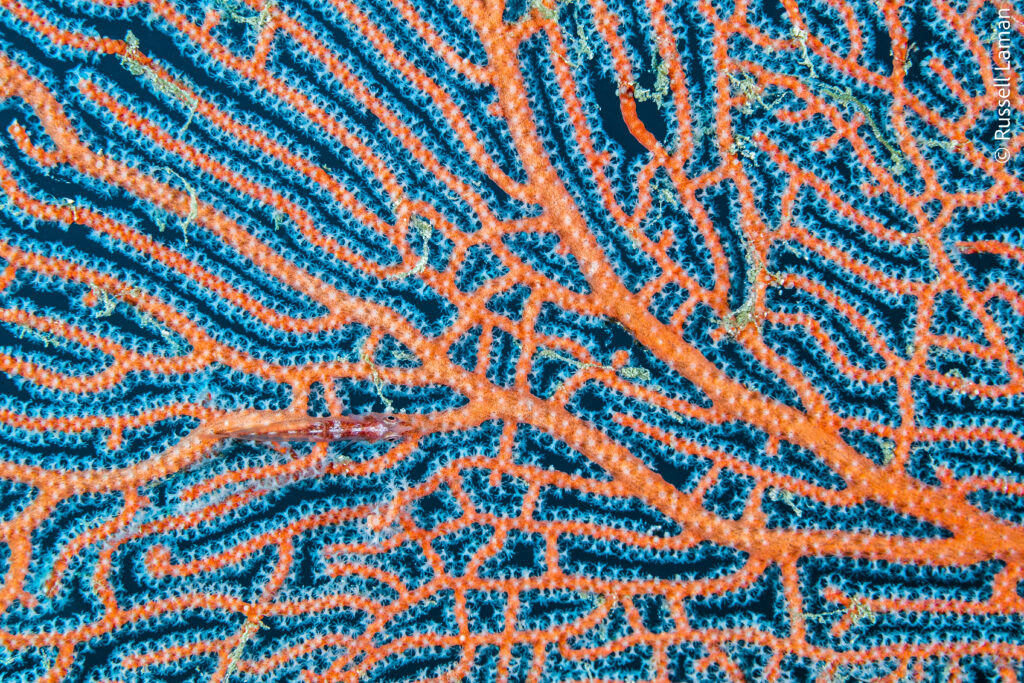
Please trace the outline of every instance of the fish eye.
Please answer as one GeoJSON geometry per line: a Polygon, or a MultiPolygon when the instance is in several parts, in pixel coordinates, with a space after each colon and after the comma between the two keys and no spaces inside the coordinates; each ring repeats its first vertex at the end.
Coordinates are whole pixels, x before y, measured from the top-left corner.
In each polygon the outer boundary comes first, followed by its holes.
{"type": "Polygon", "coordinates": [[[386,421],[391,422],[395,422],[397,418],[393,415],[387,415],[385,418],[386,421]]]}

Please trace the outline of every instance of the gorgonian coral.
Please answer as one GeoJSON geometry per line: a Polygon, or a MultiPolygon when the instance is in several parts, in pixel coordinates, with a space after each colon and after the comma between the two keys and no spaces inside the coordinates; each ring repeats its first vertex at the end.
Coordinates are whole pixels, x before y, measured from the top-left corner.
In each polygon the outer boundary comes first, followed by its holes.
{"type": "Polygon", "coordinates": [[[385,681],[1018,680],[1024,628],[1024,264],[1020,165],[1024,21],[1011,3],[982,0],[451,0],[0,0],[0,297],[0,513],[0,665],[3,681],[385,681]],[[409,430],[399,442],[265,443],[241,438],[306,415],[394,414],[409,430]]]}

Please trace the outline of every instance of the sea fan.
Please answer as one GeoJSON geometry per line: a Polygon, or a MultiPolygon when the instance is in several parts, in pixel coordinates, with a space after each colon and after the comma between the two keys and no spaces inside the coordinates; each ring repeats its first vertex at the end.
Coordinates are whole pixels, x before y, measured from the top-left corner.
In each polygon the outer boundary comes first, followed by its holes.
{"type": "Polygon", "coordinates": [[[1010,2],[979,0],[100,0],[0,0],[0,441],[0,680],[41,682],[354,681],[1017,681],[1024,672],[1024,243],[1022,188],[1024,18],[1010,2]],[[343,414],[395,437],[305,442],[285,438],[343,414]]]}

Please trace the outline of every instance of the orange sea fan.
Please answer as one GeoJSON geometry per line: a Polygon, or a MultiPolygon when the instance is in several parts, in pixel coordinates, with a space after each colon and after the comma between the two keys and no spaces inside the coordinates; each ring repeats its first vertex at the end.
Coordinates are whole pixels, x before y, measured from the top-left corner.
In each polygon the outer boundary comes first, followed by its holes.
{"type": "Polygon", "coordinates": [[[0,571],[0,679],[51,681],[368,681],[1017,680],[1024,670],[1024,228],[1022,186],[1024,19],[1012,3],[984,1],[712,0],[202,0],[0,0],[0,296],[0,571]]]}

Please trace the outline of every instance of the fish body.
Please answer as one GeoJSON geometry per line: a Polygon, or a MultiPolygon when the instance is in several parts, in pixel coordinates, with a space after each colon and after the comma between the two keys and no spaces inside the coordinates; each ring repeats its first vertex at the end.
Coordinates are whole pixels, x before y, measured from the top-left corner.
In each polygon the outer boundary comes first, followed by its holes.
{"type": "Polygon", "coordinates": [[[400,416],[392,414],[368,413],[369,414],[320,417],[297,416],[293,417],[278,417],[261,421],[247,420],[247,425],[227,426],[213,432],[214,437],[224,439],[239,439],[268,442],[287,442],[292,441],[315,442],[362,441],[374,442],[383,441],[400,441],[412,430],[412,426],[400,416]]]}

